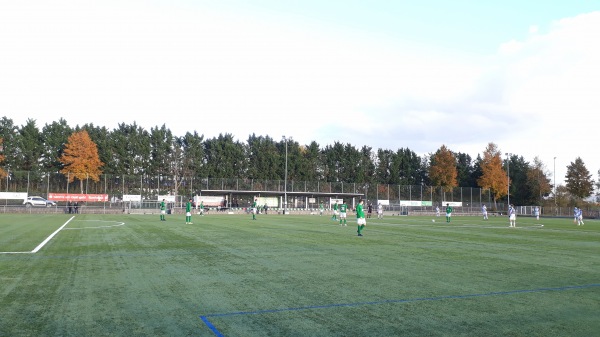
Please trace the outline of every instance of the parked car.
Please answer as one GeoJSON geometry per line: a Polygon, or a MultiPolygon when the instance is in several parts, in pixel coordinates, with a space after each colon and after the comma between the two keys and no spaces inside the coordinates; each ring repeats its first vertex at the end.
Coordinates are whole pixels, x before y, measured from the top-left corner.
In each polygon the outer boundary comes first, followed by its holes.
{"type": "Polygon", "coordinates": [[[44,199],[44,198],[37,196],[31,196],[26,198],[23,203],[25,205],[28,207],[36,206],[37,207],[47,207],[56,206],[56,202],[44,199]]]}

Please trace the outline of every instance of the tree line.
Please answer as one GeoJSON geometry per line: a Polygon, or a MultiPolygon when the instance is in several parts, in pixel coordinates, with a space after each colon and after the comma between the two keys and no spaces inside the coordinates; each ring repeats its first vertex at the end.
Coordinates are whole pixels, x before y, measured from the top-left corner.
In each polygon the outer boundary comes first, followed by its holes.
{"type": "MultiPolygon", "coordinates": [[[[375,149],[365,145],[360,148],[339,142],[323,146],[314,141],[303,145],[292,139],[275,139],[269,136],[250,134],[245,142],[238,141],[228,132],[212,138],[206,138],[196,132],[188,132],[182,136],[176,136],[164,125],[147,130],[135,124],[120,124],[113,130],[91,124],[71,128],[63,118],[39,128],[31,118],[19,127],[10,118],[4,117],[0,121],[0,134],[2,149],[0,157],[0,177],[12,171],[29,171],[31,179],[41,178],[48,173],[61,172],[65,175],[73,170],[75,164],[65,159],[67,155],[74,156],[87,151],[83,146],[69,148],[69,137],[78,132],[85,132],[96,147],[95,174],[169,176],[176,181],[189,177],[216,178],[243,178],[267,180],[280,180],[284,178],[287,157],[287,180],[379,184],[440,186],[449,190],[455,187],[477,187],[490,190],[495,200],[505,199],[510,191],[510,202],[517,205],[542,205],[553,193],[550,174],[538,157],[531,162],[516,154],[503,155],[495,143],[489,143],[482,153],[473,158],[468,154],[454,151],[443,145],[435,152],[420,156],[408,148],[392,149],[375,149]]],[[[579,157],[567,167],[566,184],[556,188],[556,202],[573,204],[592,195],[595,185],[589,172],[579,157]]],[[[81,172],[83,166],[76,168],[81,172]]]]}

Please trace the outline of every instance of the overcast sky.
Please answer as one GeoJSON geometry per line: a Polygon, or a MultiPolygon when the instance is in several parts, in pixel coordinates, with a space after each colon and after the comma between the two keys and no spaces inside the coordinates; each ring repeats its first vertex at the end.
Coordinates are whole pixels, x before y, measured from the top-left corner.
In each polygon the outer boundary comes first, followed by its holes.
{"type": "Polygon", "coordinates": [[[0,0],[0,111],[21,126],[31,117],[40,128],[62,117],[72,126],[88,123],[113,129],[120,123],[136,123],[148,130],[164,124],[178,136],[195,131],[209,139],[227,132],[244,142],[251,134],[271,136],[277,140],[284,134],[305,145],[314,140],[323,147],[336,141],[385,149],[409,148],[420,155],[435,152],[443,143],[453,151],[470,154],[474,159],[492,141],[504,152],[517,153],[530,162],[538,155],[552,176],[556,157],[556,182],[562,183],[568,165],[580,156],[596,181],[600,160],[595,150],[600,126],[600,13],[597,1],[453,1],[313,0],[295,1],[273,0],[172,0],[166,1],[0,0]]]}

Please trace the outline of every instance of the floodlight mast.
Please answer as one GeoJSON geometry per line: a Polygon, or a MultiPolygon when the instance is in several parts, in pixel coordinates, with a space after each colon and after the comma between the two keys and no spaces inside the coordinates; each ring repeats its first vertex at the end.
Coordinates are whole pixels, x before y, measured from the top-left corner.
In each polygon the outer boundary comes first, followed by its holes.
{"type": "Polygon", "coordinates": [[[556,214],[558,214],[557,205],[556,188],[556,158],[558,157],[554,157],[554,174],[553,172],[554,180],[554,192],[555,210],[556,214]]]}
{"type": "Polygon", "coordinates": [[[285,171],[284,176],[285,174],[284,183],[284,209],[283,214],[287,214],[287,182],[288,160],[288,156],[287,145],[288,139],[285,135],[282,137],[285,143],[285,171]]]}
{"type": "Polygon", "coordinates": [[[505,153],[505,154],[507,157],[507,201],[508,205],[507,209],[510,209],[510,188],[509,165],[511,153],[505,153]]]}

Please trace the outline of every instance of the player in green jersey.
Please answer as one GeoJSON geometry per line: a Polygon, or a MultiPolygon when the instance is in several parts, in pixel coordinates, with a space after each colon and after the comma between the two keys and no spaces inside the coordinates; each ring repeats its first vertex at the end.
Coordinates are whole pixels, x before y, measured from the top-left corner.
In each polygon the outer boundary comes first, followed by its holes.
{"type": "Polygon", "coordinates": [[[338,207],[338,203],[337,200],[333,206],[333,211],[332,220],[337,221],[338,207]]]}
{"type": "Polygon", "coordinates": [[[258,210],[257,208],[258,207],[257,202],[257,201],[255,198],[251,207],[252,217],[253,217],[252,220],[256,220],[256,214],[258,210]]]}
{"type": "Polygon", "coordinates": [[[162,221],[166,221],[165,217],[166,211],[166,205],[165,200],[164,198],[160,204],[160,220],[162,221]]]}
{"type": "Polygon", "coordinates": [[[199,208],[200,206],[199,214],[202,216],[204,216],[204,207],[203,202],[202,200],[200,204],[199,208]]]}
{"type": "Polygon", "coordinates": [[[446,211],[446,221],[448,224],[451,220],[451,216],[453,209],[449,204],[447,204],[446,211]]]}
{"type": "Polygon", "coordinates": [[[358,230],[357,229],[358,236],[363,236],[361,232],[363,232],[362,231],[366,225],[366,221],[364,211],[364,201],[365,200],[361,199],[356,207],[358,230]]]}
{"type": "Polygon", "coordinates": [[[320,215],[321,216],[323,215],[324,211],[324,206],[322,202],[321,201],[319,209],[320,215]]]}
{"type": "Polygon", "coordinates": [[[192,224],[191,220],[192,216],[191,209],[192,211],[192,199],[190,198],[186,205],[186,224],[192,224]]]}
{"type": "Polygon", "coordinates": [[[340,217],[339,222],[340,226],[347,226],[346,220],[347,212],[347,204],[343,202],[341,203],[339,207],[340,217]]]}

